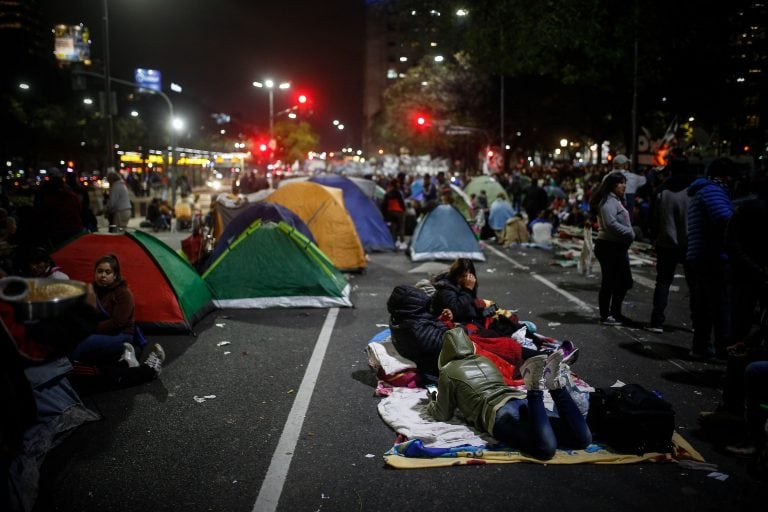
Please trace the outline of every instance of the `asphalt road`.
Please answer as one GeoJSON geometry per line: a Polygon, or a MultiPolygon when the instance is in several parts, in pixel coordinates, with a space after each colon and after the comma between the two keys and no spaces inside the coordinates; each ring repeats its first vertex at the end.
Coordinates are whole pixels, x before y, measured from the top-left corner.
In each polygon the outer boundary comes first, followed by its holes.
{"type": "MultiPolygon", "coordinates": [[[[765,510],[766,485],[747,474],[745,461],[725,456],[698,430],[697,412],[713,408],[719,400],[718,384],[725,367],[686,360],[690,342],[684,281],[679,279],[680,290],[671,294],[669,322],[675,329],[663,334],[597,325],[595,309],[599,277],[585,278],[570,269],[550,266],[551,254],[540,249],[515,249],[486,251],[488,262],[477,264],[481,294],[535,322],[543,334],[573,340],[582,351],[574,370],[594,386],[609,386],[618,380],[638,383],[660,392],[675,406],[677,430],[728,479],[716,480],[707,471],[684,469],[675,464],[587,465],[508,464],[400,471],[385,467],[382,455],[392,446],[396,434],[378,417],[373,377],[364,350],[367,341],[387,323],[386,300],[395,284],[411,284],[443,267],[445,263],[413,263],[402,253],[372,254],[367,272],[350,276],[355,307],[336,310],[312,309],[232,310],[215,311],[196,326],[196,336],[152,336],[165,347],[169,357],[160,380],[138,387],[85,396],[86,405],[102,413],[105,419],[81,427],[48,455],[42,474],[37,511],[324,511],[580,510],[599,511],[634,510],[765,510]]],[[[651,298],[652,267],[635,268],[636,284],[627,297],[626,315],[647,321],[651,298]]],[[[168,240],[173,247],[183,233],[168,240]]]]}

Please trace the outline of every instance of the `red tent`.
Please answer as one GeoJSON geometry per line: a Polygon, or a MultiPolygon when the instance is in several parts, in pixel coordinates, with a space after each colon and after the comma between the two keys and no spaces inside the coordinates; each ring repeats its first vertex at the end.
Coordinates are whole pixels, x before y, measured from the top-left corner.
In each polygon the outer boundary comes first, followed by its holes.
{"type": "Polygon", "coordinates": [[[78,237],[52,254],[52,258],[70,278],[87,282],[93,282],[94,265],[96,260],[106,254],[115,254],[120,261],[122,273],[133,293],[135,304],[135,319],[145,330],[152,331],[172,329],[190,331],[193,324],[213,309],[212,295],[207,285],[193,268],[169,247],[158,239],[147,233],[138,231],[119,235],[109,234],[89,234],[78,237]]]}

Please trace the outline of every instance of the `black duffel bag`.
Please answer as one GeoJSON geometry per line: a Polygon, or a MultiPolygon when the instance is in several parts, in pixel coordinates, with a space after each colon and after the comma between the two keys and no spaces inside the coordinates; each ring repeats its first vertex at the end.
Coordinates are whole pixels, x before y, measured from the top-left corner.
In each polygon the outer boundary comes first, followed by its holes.
{"type": "Polygon", "coordinates": [[[672,437],[674,429],[674,411],[670,403],[638,384],[627,384],[622,387],[598,388],[590,396],[590,404],[587,420],[595,442],[605,444],[614,450],[621,453],[642,454],[652,452],[669,453],[672,448],[672,437]]]}

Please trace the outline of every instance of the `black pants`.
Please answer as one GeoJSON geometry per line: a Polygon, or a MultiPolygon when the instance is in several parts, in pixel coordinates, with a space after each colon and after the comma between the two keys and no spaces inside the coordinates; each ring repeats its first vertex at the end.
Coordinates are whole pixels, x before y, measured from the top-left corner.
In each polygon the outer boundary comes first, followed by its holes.
{"type": "Polygon", "coordinates": [[[604,319],[610,316],[619,319],[622,315],[622,304],[627,291],[632,287],[633,283],[628,256],[628,248],[627,244],[598,239],[595,243],[595,254],[600,264],[602,277],[598,298],[600,317],[604,319]]]}
{"type": "Polygon", "coordinates": [[[694,331],[692,350],[698,355],[715,355],[724,359],[728,356],[725,348],[731,344],[731,308],[730,285],[728,281],[729,270],[726,261],[690,261],[691,274],[691,294],[692,316],[694,331]]]}
{"type": "Polygon", "coordinates": [[[657,247],[656,248],[657,261],[656,264],[656,278],[653,299],[653,307],[651,315],[651,325],[660,327],[666,321],[665,311],[668,305],[669,291],[674,279],[674,274],[679,263],[683,267],[686,281],[690,292],[691,270],[685,259],[685,254],[683,250],[679,248],[657,247]]]}

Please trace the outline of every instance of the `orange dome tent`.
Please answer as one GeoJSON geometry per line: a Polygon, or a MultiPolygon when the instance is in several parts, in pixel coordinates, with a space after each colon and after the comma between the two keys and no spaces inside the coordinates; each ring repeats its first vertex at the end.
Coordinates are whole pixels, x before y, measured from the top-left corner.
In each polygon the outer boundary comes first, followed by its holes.
{"type": "Polygon", "coordinates": [[[304,222],[312,233],[320,249],[333,263],[337,269],[345,271],[358,271],[366,268],[367,263],[363,247],[353,221],[344,206],[342,191],[336,188],[323,186],[309,181],[300,181],[282,186],[267,197],[265,201],[282,205],[296,213],[304,222]]]}

